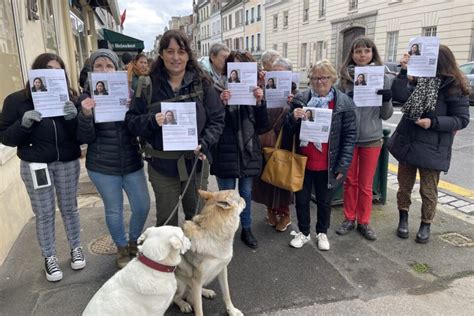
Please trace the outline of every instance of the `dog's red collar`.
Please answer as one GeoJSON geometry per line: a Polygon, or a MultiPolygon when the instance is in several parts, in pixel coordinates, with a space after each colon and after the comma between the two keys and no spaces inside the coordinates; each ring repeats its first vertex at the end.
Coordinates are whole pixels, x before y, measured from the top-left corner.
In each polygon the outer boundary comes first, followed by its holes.
{"type": "Polygon", "coordinates": [[[147,266],[155,270],[163,272],[174,272],[176,268],[176,266],[169,266],[161,264],[150,259],[144,255],[140,253],[139,253],[137,257],[138,260],[147,266]]]}

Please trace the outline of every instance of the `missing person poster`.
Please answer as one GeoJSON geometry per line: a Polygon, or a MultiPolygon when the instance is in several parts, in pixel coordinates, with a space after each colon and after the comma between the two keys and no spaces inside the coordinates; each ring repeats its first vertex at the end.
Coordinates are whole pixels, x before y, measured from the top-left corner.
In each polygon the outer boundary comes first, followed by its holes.
{"type": "Polygon", "coordinates": [[[91,83],[91,94],[96,103],[94,110],[94,117],[96,123],[123,121],[128,110],[129,89],[128,88],[127,73],[123,71],[119,71],[117,72],[110,72],[90,73],[91,83]]]}
{"type": "Polygon", "coordinates": [[[228,89],[231,93],[231,97],[228,102],[229,105],[256,105],[256,99],[254,96],[253,92],[257,84],[257,63],[253,62],[235,62],[227,64],[227,85],[228,89]]]}
{"type": "Polygon", "coordinates": [[[162,127],[163,141],[163,151],[180,151],[195,150],[198,145],[197,114],[195,102],[161,102],[161,111],[165,116],[165,121],[162,127]]]}
{"type": "Polygon", "coordinates": [[[64,70],[62,69],[34,69],[29,71],[29,82],[35,110],[41,113],[43,118],[50,117],[64,116],[64,109],[66,101],[69,101],[69,96],[67,83],[64,70]]]}

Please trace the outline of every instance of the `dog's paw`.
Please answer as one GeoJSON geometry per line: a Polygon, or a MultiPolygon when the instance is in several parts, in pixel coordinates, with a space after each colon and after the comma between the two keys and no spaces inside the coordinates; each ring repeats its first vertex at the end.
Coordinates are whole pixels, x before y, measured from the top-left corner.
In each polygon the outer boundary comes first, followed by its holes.
{"type": "Polygon", "coordinates": [[[202,290],[202,296],[208,299],[212,299],[216,297],[216,293],[212,289],[208,289],[204,288],[202,290]]]}
{"type": "Polygon", "coordinates": [[[182,313],[191,313],[193,310],[192,306],[188,303],[184,301],[178,303],[177,304],[179,308],[182,313]]]}
{"type": "Polygon", "coordinates": [[[229,316],[243,316],[244,314],[238,309],[234,307],[230,309],[227,309],[227,312],[229,316]]]}

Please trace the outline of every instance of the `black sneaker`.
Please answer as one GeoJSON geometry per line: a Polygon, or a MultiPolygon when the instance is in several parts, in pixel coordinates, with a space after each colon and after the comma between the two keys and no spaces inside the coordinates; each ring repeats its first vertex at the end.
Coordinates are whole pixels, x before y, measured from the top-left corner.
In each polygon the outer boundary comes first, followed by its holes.
{"type": "Polygon", "coordinates": [[[55,282],[59,281],[63,278],[63,274],[59,266],[57,257],[55,256],[45,257],[45,271],[47,280],[51,282],[55,282]]]}
{"type": "Polygon", "coordinates": [[[85,267],[86,263],[82,250],[82,247],[77,247],[71,250],[71,267],[73,270],[77,270],[81,269],[85,267]]]}
{"type": "Polygon", "coordinates": [[[371,229],[368,225],[369,224],[358,224],[357,226],[357,230],[367,239],[372,241],[375,240],[376,240],[376,236],[375,231],[371,229]]]}
{"type": "Polygon", "coordinates": [[[339,235],[344,235],[355,228],[355,223],[354,221],[346,220],[336,229],[336,233],[339,235]]]}

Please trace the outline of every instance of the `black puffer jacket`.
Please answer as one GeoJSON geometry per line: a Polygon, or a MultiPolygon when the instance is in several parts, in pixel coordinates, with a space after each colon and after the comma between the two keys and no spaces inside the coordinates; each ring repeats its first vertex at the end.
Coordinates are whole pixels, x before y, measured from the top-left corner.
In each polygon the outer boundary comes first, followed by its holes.
{"type": "Polygon", "coordinates": [[[17,146],[17,155],[22,161],[32,162],[49,163],[55,161],[71,161],[80,158],[80,145],[76,138],[76,133],[77,119],[67,120],[62,117],[43,118],[40,122],[35,122],[32,127],[28,129],[21,126],[22,118],[24,113],[34,109],[33,103],[26,90],[20,90],[6,97],[0,119],[0,142],[7,146],[13,147],[17,146]]]}
{"type": "Polygon", "coordinates": [[[260,142],[258,136],[268,130],[268,116],[265,101],[260,106],[238,105],[234,105],[226,106],[226,114],[224,131],[221,136],[218,143],[213,151],[214,162],[211,165],[210,173],[221,178],[238,178],[259,176],[262,165],[262,159],[260,142]],[[242,149],[239,145],[239,134],[242,138],[242,145],[246,147],[242,149]],[[238,132],[242,129],[242,133],[238,132]]]}
{"type": "MultiPolygon", "coordinates": [[[[469,123],[469,100],[467,95],[461,95],[460,90],[454,87],[454,78],[443,77],[439,90],[435,111],[423,114],[422,118],[431,118],[431,128],[425,129],[417,125],[414,121],[409,119],[404,115],[398,125],[388,144],[389,151],[399,162],[406,163],[419,168],[423,168],[447,172],[450,165],[452,147],[455,131],[465,128],[469,123]]],[[[404,104],[410,95],[414,87],[409,84],[406,72],[406,70],[400,73],[393,83],[392,88],[394,100],[404,104]]]]}
{"type": "MultiPolygon", "coordinates": [[[[357,132],[355,108],[354,104],[351,98],[337,89],[335,89],[335,104],[332,115],[332,120],[329,137],[328,160],[329,167],[328,172],[328,188],[332,189],[343,182],[344,177],[338,181],[336,179],[336,173],[341,173],[345,176],[350,166],[352,159],[354,146],[356,142],[357,132]]],[[[292,137],[296,133],[296,139],[297,151],[301,150],[299,146],[300,142],[299,136],[301,125],[301,119],[295,121],[293,117],[293,110],[308,102],[311,98],[311,92],[309,88],[295,96],[291,106],[291,111],[288,113],[284,127],[288,131],[288,135],[292,137]],[[294,102],[298,100],[303,102],[294,102]]]]}
{"type": "MultiPolygon", "coordinates": [[[[198,134],[198,142],[201,146],[201,151],[206,154],[211,162],[210,148],[216,144],[222,132],[224,125],[224,110],[220,98],[211,81],[208,82],[200,78],[198,74],[191,70],[187,70],[183,79],[182,85],[177,95],[182,96],[189,95],[197,92],[199,86],[202,87],[203,96],[187,98],[179,102],[196,102],[196,109],[198,134]]],[[[151,104],[157,104],[149,108],[145,97],[135,98],[134,99],[130,108],[126,115],[126,121],[130,130],[133,134],[142,138],[156,150],[163,151],[162,132],[162,128],[156,123],[155,114],[161,112],[161,106],[158,102],[173,99],[175,95],[167,79],[167,74],[162,75],[152,75],[152,88],[151,104]]],[[[164,175],[172,177],[178,176],[177,159],[163,159],[154,157],[150,165],[157,171],[164,175]]],[[[191,159],[186,159],[186,164],[189,172],[193,164],[191,159]]],[[[197,169],[198,173],[202,169],[199,162],[197,169]]]]}
{"type": "MultiPolygon", "coordinates": [[[[117,122],[95,123],[93,116],[87,117],[80,111],[78,115],[78,125],[77,136],[80,141],[88,144],[86,163],[86,168],[89,170],[109,175],[125,175],[136,171],[143,167],[143,161],[139,152],[138,142],[136,137],[132,136],[127,127],[125,122],[117,122]]],[[[85,93],[80,99],[80,101],[90,96],[85,93]]]]}

